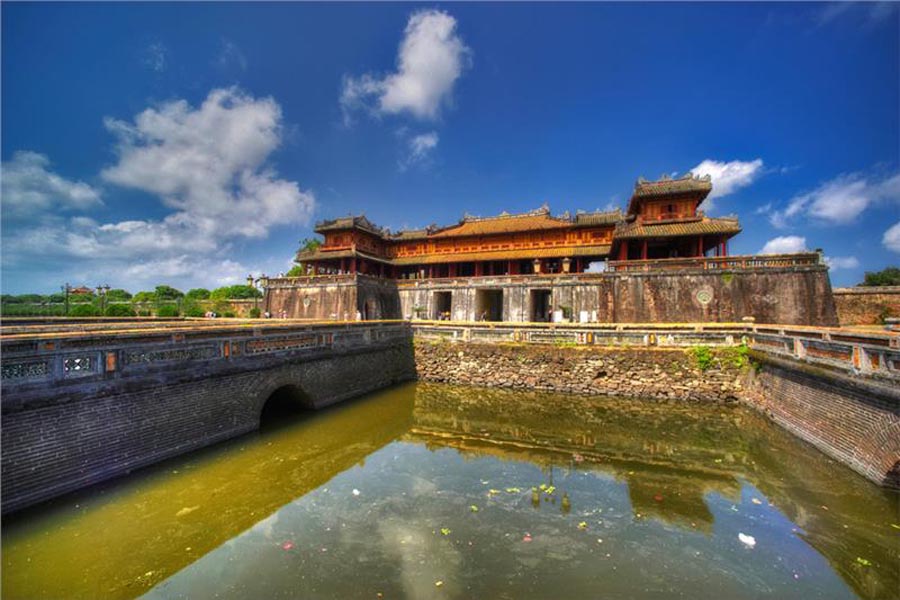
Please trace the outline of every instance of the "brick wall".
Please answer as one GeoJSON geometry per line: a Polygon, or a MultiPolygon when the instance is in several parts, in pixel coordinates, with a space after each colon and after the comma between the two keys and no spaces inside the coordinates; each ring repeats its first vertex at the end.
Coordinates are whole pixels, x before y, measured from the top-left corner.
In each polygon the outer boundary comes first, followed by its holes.
{"type": "Polygon", "coordinates": [[[841,325],[862,325],[881,324],[885,317],[900,317],[900,286],[891,286],[887,287],[867,287],[841,288],[835,289],[833,293],[839,320],[841,325]]]}
{"type": "Polygon", "coordinates": [[[761,370],[749,372],[742,398],[750,405],[762,411],[776,423],[878,484],[900,489],[900,394],[893,383],[880,383],[830,372],[756,353],[755,358],[761,362],[761,370]]]}
{"type": "Polygon", "coordinates": [[[279,386],[296,385],[304,392],[311,407],[317,408],[415,377],[408,341],[389,346],[292,362],[241,372],[238,363],[232,363],[233,374],[211,373],[199,368],[193,378],[154,375],[155,381],[120,381],[113,385],[97,385],[85,390],[72,389],[57,396],[4,405],[2,447],[2,500],[4,512],[21,508],[51,497],[130,472],[139,467],[257,429],[260,412],[266,400],[279,386]]]}

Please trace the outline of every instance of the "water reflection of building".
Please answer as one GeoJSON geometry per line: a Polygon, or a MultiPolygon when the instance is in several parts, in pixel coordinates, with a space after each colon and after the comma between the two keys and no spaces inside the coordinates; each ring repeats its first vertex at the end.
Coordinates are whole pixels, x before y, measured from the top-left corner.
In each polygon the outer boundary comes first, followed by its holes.
{"type": "Polygon", "coordinates": [[[515,401],[507,391],[480,390],[474,395],[470,389],[420,384],[416,396],[412,428],[406,438],[441,447],[452,447],[467,455],[488,456],[537,464],[546,469],[557,467],[604,472],[627,484],[633,513],[686,528],[711,531],[713,518],[704,498],[710,491],[732,499],[739,499],[740,485],[729,466],[722,463],[723,445],[733,451],[741,451],[742,440],[734,420],[735,412],[727,409],[702,408],[703,418],[698,418],[699,408],[688,405],[667,406],[664,414],[658,407],[644,402],[618,399],[569,397],[562,408],[558,403],[561,397],[539,393],[514,393],[515,401]]]}
{"type": "Polygon", "coordinates": [[[452,447],[471,457],[486,456],[538,464],[544,468],[585,469],[611,474],[627,484],[633,513],[685,528],[710,531],[714,520],[705,498],[710,491],[738,504],[743,480],[758,488],[765,499],[800,528],[795,534],[817,551],[861,598],[895,598],[900,585],[900,547],[889,524],[900,516],[900,493],[879,488],[767,422],[759,415],[737,407],[711,407],[681,404],[659,404],[615,398],[590,398],[539,393],[418,384],[411,428],[404,438],[436,447],[452,447]],[[856,557],[866,557],[872,568],[858,562],[856,557]],[[879,527],[875,514],[885,523],[879,527]]]}

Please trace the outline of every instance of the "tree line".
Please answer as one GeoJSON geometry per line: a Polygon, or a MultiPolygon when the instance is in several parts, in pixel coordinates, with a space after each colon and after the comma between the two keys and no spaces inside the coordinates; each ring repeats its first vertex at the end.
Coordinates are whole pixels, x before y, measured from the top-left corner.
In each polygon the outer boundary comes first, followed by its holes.
{"type": "MultiPolygon", "coordinates": [[[[65,292],[47,294],[0,295],[0,308],[4,316],[66,316],[152,316],[171,317],[182,316],[201,317],[211,310],[224,317],[235,316],[228,301],[261,298],[263,293],[255,287],[244,285],[225,286],[214,289],[196,288],[183,292],[169,285],[161,285],[152,290],[140,291],[134,294],[120,288],[110,289],[103,293],[92,291],[70,291],[67,300],[65,292]]],[[[259,317],[259,309],[255,307],[250,312],[251,317],[259,317]]]]}

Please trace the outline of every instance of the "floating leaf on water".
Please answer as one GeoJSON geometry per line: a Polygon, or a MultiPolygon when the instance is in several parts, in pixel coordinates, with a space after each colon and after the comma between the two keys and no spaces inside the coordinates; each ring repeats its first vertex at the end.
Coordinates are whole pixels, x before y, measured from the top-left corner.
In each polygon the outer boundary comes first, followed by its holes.
{"type": "Polygon", "coordinates": [[[500,490],[494,489],[489,489],[488,491],[488,495],[495,495],[500,493],[500,490]]]}
{"type": "Polygon", "coordinates": [[[857,563],[864,566],[871,566],[872,563],[868,560],[861,557],[857,557],[856,560],[857,563]]]}
{"type": "Polygon", "coordinates": [[[444,582],[441,580],[439,580],[435,582],[435,586],[438,587],[439,587],[443,586],[444,582]]]}
{"type": "Polygon", "coordinates": [[[661,494],[657,494],[654,496],[654,500],[657,502],[662,502],[664,498],[661,494]]]}
{"type": "Polygon", "coordinates": [[[506,488],[506,490],[507,493],[517,493],[521,492],[521,489],[517,487],[510,487],[506,488]]]}
{"type": "Polygon", "coordinates": [[[542,483],[539,487],[540,490],[546,490],[548,486],[544,483],[542,483]]]}
{"type": "Polygon", "coordinates": [[[452,531],[448,528],[445,527],[440,529],[441,534],[445,536],[449,535],[451,532],[452,531]]]}
{"type": "Polygon", "coordinates": [[[545,491],[548,494],[552,494],[554,493],[556,489],[555,486],[551,485],[547,487],[545,491]]]}
{"type": "Polygon", "coordinates": [[[598,545],[600,543],[603,543],[603,540],[600,538],[598,538],[597,541],[598,545]]]}
{"type": "Polygon", "coordinates": [[[474,513],[474,512],[478,512],[479,510],[478,506],[474,505],[470,505],[470,511],[474,513]]]}
{"type": "Polygon", "coordinates": [[[892,523],[889,525],[893,528],[900,530],[900,525],[892,523]]]}
{"type": "Polygon", "coordinates": [[[530,542],[533,540],[532,536],[528,533],[526,533],[523,537],[523,542],[530,542]]]}
{"type": "Polygon", "coordinates": [[[358,489],[354,488],[352,491],[352,495],[355,496],[359,496],[361,493],[358,489]]]}
{"type": "Polygon", "coordinates": [[[760,500],[754,497],[751,500],[752,503],[757,505],[761,505],[762,503],[760,500]]]}
{"type": "Polygon", "coordinates": [[[175,517],[180,517],[188,514],[200,508],[199,504],[198,506],[189,507],[185,507],[181,509],[176,513],[175,517]]]}
{"type": "Polygon", "coordinates": [[[294,548],[294,544],[290,541],[286,541],[281,544],[281,548],[286,551],[288,551],[294,548]]]}
{"type": "Polygon", "coordinates": [[[738,537],[740,541],[750,548],[752,548],[756,545],[756,541],[754,537],[743,533],[739,533],[738,537]]]}
{"type": "Polygon", "coordinates": [[[577,527],[582,530],[587,529],[588,525],[585,521],[583,521],[578,523],[577,527]]]}

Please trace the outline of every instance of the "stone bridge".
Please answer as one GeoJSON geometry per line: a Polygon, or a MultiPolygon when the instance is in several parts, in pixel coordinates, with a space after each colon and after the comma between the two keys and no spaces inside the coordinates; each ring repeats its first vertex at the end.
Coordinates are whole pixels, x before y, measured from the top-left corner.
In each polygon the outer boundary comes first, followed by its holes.
{"type": "Polygon", "coordinates": [[[281,321],[225,324],[220,321],[200,321],[4,327],[2,334],[2,511],[8,512],[258,428],[262,408],[277,392],[314,409],[415,377],[410,325],[400,322],[301,324],[281,321]]]}

